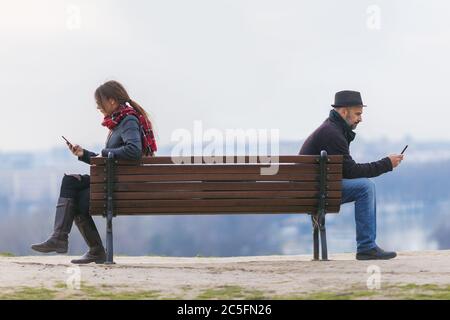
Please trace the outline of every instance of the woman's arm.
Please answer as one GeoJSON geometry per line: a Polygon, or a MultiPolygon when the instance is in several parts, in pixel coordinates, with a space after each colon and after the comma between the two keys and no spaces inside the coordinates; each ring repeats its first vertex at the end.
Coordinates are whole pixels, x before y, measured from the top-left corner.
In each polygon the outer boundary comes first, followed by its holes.
{"type": "Polygon", "coordinates": [[[77,144],[73,145],[68,142],[68,144],[67,142],[69,148],[74,155],[77,156],[79,161],[82,161],[88,164],[90,164],[90,158],[93,157],[97,156],[97,154],[88,150],[84,149],[79,145],[77,144]]]}
{"type": "Polygon", "coordinates": [[[138,120],[135,116],[127,116],[124,120],[119,130],[121,130],[120,134],[124,145],[116,148],[106,148],[102,150],[102,156],[107,157],[109,152],[113,152],[115,158],[119,159],[128,160],[137,160],[141,159],[142,155],[142,144],[141,139],[140,128],[138,120]]]}
{"type": "Polygon", "coordinates": [[[85,149],[83,149],[83,155],[78,157],[78,160],[82,161],[88,164],[90,164],[90,158],[92,157],[96,157],[98,154],[95,153],[85,149]]]}

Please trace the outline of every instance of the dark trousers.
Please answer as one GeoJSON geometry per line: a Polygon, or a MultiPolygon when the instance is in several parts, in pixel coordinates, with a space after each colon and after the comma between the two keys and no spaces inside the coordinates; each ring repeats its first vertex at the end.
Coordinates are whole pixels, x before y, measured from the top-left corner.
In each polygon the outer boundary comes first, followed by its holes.
{"type": "Polygon", "coordinates": [[[60,193],[60,197],[69,198],[74,198],[76,204],[77,210],[77,214],[84,215],[89,215],[90,189],[90,175],[70,174],[64,174],[62,181],[60,193]]]}

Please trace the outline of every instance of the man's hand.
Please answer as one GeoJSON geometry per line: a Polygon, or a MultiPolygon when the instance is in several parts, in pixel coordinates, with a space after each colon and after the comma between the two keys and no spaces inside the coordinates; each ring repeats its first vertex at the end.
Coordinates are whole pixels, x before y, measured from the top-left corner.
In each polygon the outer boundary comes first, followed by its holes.
{"type": "Polygon", "coordinates": [[[77,145],[68,144],[68,146],[70,150],[75,156],[82,157],[84,153],[83,148],[81,146],[77,145]]]}
{"type": "Polygon", "coordinates": [[[395,155],[389,155],[389,158],[392,164],[393,169],[394,168],[398,166],[401,162],[403,159],[404,155],[399,155],[393,154],[395,155]]]}

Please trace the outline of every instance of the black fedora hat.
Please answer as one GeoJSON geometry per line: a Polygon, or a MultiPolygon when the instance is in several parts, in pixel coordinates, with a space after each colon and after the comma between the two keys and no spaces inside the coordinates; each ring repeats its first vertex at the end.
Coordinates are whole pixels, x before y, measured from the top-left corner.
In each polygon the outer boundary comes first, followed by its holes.
{"type": "Polygon", "coordinates": [[[347,90],[343,90],[345,91],[340,91],[335,94],[335,102],[331,106],[336,108],[341,107],[347,107],[358,106],[365,107],[367,106],[363,104],[360,92],[347,90]]]}

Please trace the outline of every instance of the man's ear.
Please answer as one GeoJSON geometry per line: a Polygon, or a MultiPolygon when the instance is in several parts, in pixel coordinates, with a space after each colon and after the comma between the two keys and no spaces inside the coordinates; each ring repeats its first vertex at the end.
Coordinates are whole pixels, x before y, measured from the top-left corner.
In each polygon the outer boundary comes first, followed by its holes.
{"type": "Polygon", "coordinates": [[[350,107],[345,107],[341,109],[343,110],[343,116],[346,117],[350,114],[350,107]]]}
{"type": "Polygon", "coordinates": [[[344,109],[346,108],[342,107],[338,107],[340,108],[335,108],[335,111],[342,116],[344,116],[344,109]]]}

